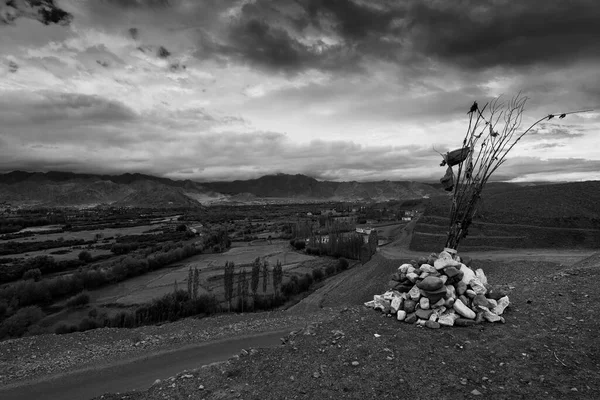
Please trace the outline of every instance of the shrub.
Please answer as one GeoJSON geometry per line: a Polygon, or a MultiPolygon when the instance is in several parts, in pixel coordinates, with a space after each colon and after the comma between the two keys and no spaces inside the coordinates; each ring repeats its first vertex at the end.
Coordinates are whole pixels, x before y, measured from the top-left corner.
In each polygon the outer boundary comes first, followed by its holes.
{"type": "Polygon", "coordinates": [[[24,272],[23,276],[23,280],[32,280],[36,282],[38,282],[41,278],[42,274],[40,269],[38,268],[34,268],[36,269],[30,269],[24,272]]]}
{"type": "Polygon", "coordinates": [[[80,321],[78,328],[79,331],[85,331],[97,328],[98,324],[94,321],[86,317],[80,321]]]}
{"type": "Polygon", "coordinates": [[[328,265],[325,270],[325,272],[327,276],[334,275],[336,271],[336,269],[334,265],[328,265]]]}
{"type": "Polygon", "coordinates": [[[338,271],[343,271],[348,269],[349,265],[349,264],[348,260],[344,258],[340,258],[338,261],[338,265],[337,267],[338,271]]]}
{"type": "Polygon", "coordinates": [[[318,268],[312,271],[313,280],[316,282],[317,282],[321,281],[324,277],[324,273],[322,269],[318,268]]]}
{"type": "Polygon", "coordinates": [[[28,328],[42,319],[45,315],[39,307],[35,306],[28,306],[20,309],[13,315],[4,321],[0,329],[0,338],[7,337],[19,337],[26,333],[28,328]]]}
{"type": "Polygon", "coordinates": [[[59,335],[64,334],[70,333],[70,327],[63,323],[64,324],[61,324],[55,328],[55,334],[59,335]]]}
{"type": "Polygon", "coordinates": [[[297,250],[301,250],[305,249],[306,245],[305,241],[303,240],[295,240],[293,244],[294,248],[297,250]]]}
{"type": "Polygon", "coordinates": [[[81,251],[78,256],[78,259],[86,263],[90,263],[88,262],[92,261],[93,257],[90,252],[89,252],[85,250],[83,251],[81,251]]]}
{"type": "Polygon", "coordinates": [[[71,308],[74,308],[81,307],[89,303],[90,299],[90,295],[86,292],[82,292],[72,297],[67,300],[66,305],[71,308]]]}

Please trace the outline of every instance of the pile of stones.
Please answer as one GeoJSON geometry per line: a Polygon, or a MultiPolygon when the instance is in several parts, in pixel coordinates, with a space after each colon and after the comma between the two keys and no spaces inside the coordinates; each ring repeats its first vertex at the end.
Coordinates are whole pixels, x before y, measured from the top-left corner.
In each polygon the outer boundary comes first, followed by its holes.
{"type": "Polygon", "coordinates": [[[373,300],[365,303],[365,306],[381,311],[386,314],[396,314],[397,320],[420,325],[435,329],[444,326],[468,326],[485,322],[505,322],[502,313],[510,305],[506,290],[499,286],[490,286],[482,269],[473,270],[468,266],[470,260],[463,260],[450,248],[438,254],[433,253],[427,258],[423,257],[416,261],[401,265],[388,284],[389,290],[380,295],[375,295],[373,300]]]}

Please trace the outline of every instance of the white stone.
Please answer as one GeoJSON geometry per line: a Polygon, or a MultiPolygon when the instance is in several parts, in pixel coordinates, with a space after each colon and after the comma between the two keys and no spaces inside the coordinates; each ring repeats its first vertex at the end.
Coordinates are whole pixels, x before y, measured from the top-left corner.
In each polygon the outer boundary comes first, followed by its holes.
{"type": "Polygon", "coordinates": [[[503,318],[499,316],[490,311],[487,307],[483,306],[478,306],[478,308],[484,312],[484,317],[487,321],[492,322],[501,322],[503,318]]]}
{"type": "Polygon", "coordinates": [[[403,321],[406,317],[407,313],[403,310],[399,310],[397,313],[397,320],[399,321],[403,321]]]}
{"type": "Polygon", "coordinates": [[[456,299],[453,306],[454,310],[459,314],[464,317],[468,319],[475,319],[476,315],[474,311],[467,307],[460,299],[456,299]]]}
{"type": "Polygon", "coordinates": [[[427,272],[422,272],[419,276],[420,279],[423,279],[427,277],[428,275],[429,277],[429,273],[427,272]]]}
{"type": "Polygon", "coordinates": [[[498,302],[496,300],[488,298],[488,303],[492,306],[488,307],[491,308],[489,309],[496,313],[493,309],[498,305],[498,302]]]}
{"type": "Polygon", "coordinates": [[[491,310],[497,315],[502,315],[506,307],[508,307],[510,303],[509,300],[508,296],[504,296],[498,300],[497,305],[491,310]]]}
{"type": "Polygon", "coordinates": [[[409,272],[411,273],[407,273],[407,277],[413,284],[418,279],[418,275],[415,273],[413,272],[409,272]]]}
{"type": "Polygon", "coordinates": [[[394,293],[392,291],[388,291],[383,294],[383,299],[390,301],[393,299],[394,293]]]}
{"type": "Polygon", "coordinates": [[[444,284],[446,284],[448,277],[449,276],[443,275],[441,276],[440,277],[440,278],[444,284]]]}
{"type": "Polygon", "coordinates": [[[472,269],[471,269],[464,264],[460,264],[460,269],[463,273],[463,277],[461,280],[467,285],[468,285],[470,281],[476,277],[476,276],[472,269]]]}
{"type": "Polygon", "coordinates": [[[487,290],[483,283],[479,280],[480,279],[476,277],[470,280],[469,284],[472,289],[476,294],[480,294],[485,295],[487,292],[487,290]]]}
{"type": "Polygon", "coordinates": [[[446,285],[446,298],[452,298],[452,299],[456,298],[456,290],[454,286],[452,285],[446,285]]]}
{"type": "Polygon", "coordinates": [[[458,317],[455,313],[454,310],[450,310],[445,313],[439,316],[438,321],[437,321],[440,325],[445,326],[453,326],[455,321],[458,317]]]}
{"type": "Polygon", "coordinates": [[[443,251],[439,253],[438,258],[439,259],[443,259],[452,260],[452,256],[449,252],[443,251]]]}
{"type": "Polygon", "coordinates": [[[430,307],[429,299],[426,297],[421,297],[419,301],[420,307],[425,310],[429,309],[430,307]]]}
{"type": "Polygon", "coordinates": [[[488,284],[488,281],[486,276],[481,268],[480,268],[476,270],[475,271],[476,277],[478,278],[481,283],[481,284],[486,285],[488,284]]]}
{"type": "Polygon", "coordinates": [[[403,299],[400,297],[396,297],[396,296],[392,299],[391,304],[391,312],[394,313],[398,312],[399,309],[402,308],[403,299]]]}
{"type": "Polygon", "coordinates": [[[421,294],[419,289],[416,285],[412,287],[409,292],[408,292],[411,299],[417,301],[421,296],[421,294]]]}
{"type": "Polygon", "coordinates": [[[467,291],[466,289],[465,295],[469,298],[471,299],[475,297],[477,294],[474,290],[468,289],[467,291]]]}
{"type": "Polygon", "coordinates": [[[407,264],[402,264],[398,269],[399,272],[405,274],[409,272],[408,269],[411,268],[415,269],[414,268],[411,264],[405,263],[407,264]]]}
{"type": "Polygon", "coordinates": [[[366,302],[363,304],[367,307],[374,308],[375,306],[375,301],[373,300],[371,301],[366,302]]]}
{"type": "Polygon", "coordinates": [[[420,267],[421,271],[427,272],[430,273],[435,273],[437,270],[432,266],[428,264],[422,264],[420,267]]]}

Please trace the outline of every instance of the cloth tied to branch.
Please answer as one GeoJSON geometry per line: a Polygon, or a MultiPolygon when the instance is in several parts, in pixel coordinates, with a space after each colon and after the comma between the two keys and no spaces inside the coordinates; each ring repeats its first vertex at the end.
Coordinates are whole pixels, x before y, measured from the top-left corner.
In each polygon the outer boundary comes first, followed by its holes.
{"type": "Polygon", "coordinates": [[[452,191],[454,187],[454,174],[452,168],[453,167],[448,166],[445,175],[440,180],[441,183],[444,190],[448,191],[452,191]]]}
{"type": "Polygon", "coordinates": [[[471,147],[465,147],[448,152],[444,155],[442,155],[443,159],[441,166],[448,165],[450,168],[461,163],[468,157],[471,151],[471,147]]]}

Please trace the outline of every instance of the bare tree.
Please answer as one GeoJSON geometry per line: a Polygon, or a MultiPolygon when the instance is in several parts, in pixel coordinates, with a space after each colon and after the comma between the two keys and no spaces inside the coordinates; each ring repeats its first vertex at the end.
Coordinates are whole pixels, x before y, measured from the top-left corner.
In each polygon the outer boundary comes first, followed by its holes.
{"type": "Polygon", "coordinates": [[[262,285],[263,293],[266,293],[267,289],[268,281],[268,262],[266,259],[263,261],[262,268],[262,276],[263,280],[262,285]]]}
{"type": "Polygon", "coordinates": [[[550,114],[533,122],[527,129],[520,131],[526,102],[528,98],[518,94],[509,101],[505,102],[498,98],[493,100],[480,109],[475,101],[469,112],[469,125],[461,148],[442,155],[443,159],[441,166],[447,165],[446,175],[440,180],[446,189],[451,192],[452,199],[448,234],[445,247],[452,250],[456,251],[461,240],[468,235],[468,230],[477,211],[483,189],[489,178],[506,160],[506,156],[520,140],[541,122],[550,120],[557,116],[560,120],[571,114],[592,111],[588,110],[550,114]],[[458,167],[456,178],[452,169],[454,165],[458,167]]]}
{"type": "Polygon", "coordinates": [[[253,299],[255,303],[256,299],[260,278],[260,273],[261,265],[260,258],[257,257],[254,261],[252,266],[251,277],[251,288],[253,295],[253,299]]]}
{"type": "Polygon", "coordinates": [[[198,294],[200,282],[200,275],[199,271],[197,267],[194,268],[193,279],[193,298],[195,301],[198,297],[198,294]]]}

